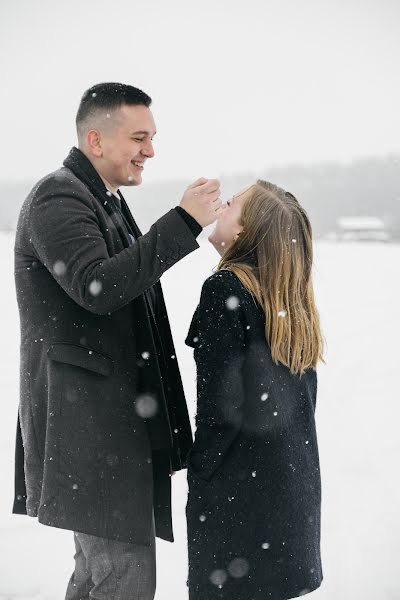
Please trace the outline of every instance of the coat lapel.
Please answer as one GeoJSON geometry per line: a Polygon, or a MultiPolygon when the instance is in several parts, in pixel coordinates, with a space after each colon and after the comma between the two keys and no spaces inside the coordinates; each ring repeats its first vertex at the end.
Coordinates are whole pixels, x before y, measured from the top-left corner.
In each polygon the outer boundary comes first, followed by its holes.
{"type": "MultiPolygon", "coordinates": [[[[88,158],[77,148],[73,147],[64,162],[64,166],[68,168],[88,187],[95,199],[109,215],[119,234],[122,243],[124,247],[129,247],[131,243],[128,230],[121,214],[117,207],[115,199],[109,193],[102,179],[88,158]]],[[[141,236],[142,234],[132,215],[128,206],[121,192],[118,189],[118,194],[121,200],[121,207],[124,215],[136,238],[141,236]]],[[[150,296],[150,291],[146,290],[143,295],[147,312],[155,324],[156,320],[152,300],[150,296]]]]}
{"type": "Polygon", "coordinates": [[[118,189],[118,194],[121,200],[121,204],[123,213],[129,224],[132,230],[132,231],[136,238],[141,236],[143,234],[142,233],[133,217],[128,205],[121,192],[118,189]]]}
{"type": "MultiPolygon", "coordinates": [[[[97,203],[107,212],[115,226],[119,234],[124,247],[130,247],[130,242],[129,233],[122,217],[117,207],[116,201],[111,193],[109,193],[102,179],[88,158],[77,148],[73,147],[63,163],[65,167],[69,168],[90,190],[97,203]]],[[[120,192],[119,193],[120,197],[125,209],[129,214],[131,219],[135,226],[133,229],[135,236],[141,235],[140,231],[133,219],[128,207],[120,192]]]]}
{"type": "Polygon", "coordinates": [[[196,349],[198,345],[199,341],[198,319],[199,309],[199,305],[198,305],[193,315],[192,319],[187,336],[184,343],[188,346],[196,349]]]}

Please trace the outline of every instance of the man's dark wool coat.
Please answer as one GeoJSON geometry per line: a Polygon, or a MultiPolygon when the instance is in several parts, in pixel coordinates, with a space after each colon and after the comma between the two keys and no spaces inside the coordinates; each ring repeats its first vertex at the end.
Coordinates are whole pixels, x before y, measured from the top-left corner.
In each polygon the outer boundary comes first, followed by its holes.
{"type": "Polygon", "coordinates": [[[119,203],[107,190],[91,163],[78,149],[73,148],[61,169],[47,176],[36,185],[23,205],[18,222],[15,247],[15,278],[21,330],[20,399],[16,449],[15,498],[13,512],[37,517],[42,524],[148,546],[154,504],[157,536],[173,542],[170,471],[184,468],[193,437],[159,278],[166,270],[198,247],[188,213],[175,208],[156,221],[147,234],[141,234],[122,196],[119,203]],[[136,238],[133,244],[128,231],[136,238]]]}
{"type": "Polygon", "coordinates": [[[234,273],[222,269],[207,279],[203,286],[200,303],[194,315],[186,343],[195,348],[194,355],[197,367],[197,407],[195,440],[188,458],[189,497],[187,507],[189,562],[189,600],[283,600],[304,595],[318,587],[322,580],[320,549],[320,519],[321,487],[318,451],[314,416],[316,401],[317,382],[315,370],[309,369],[301,376],[291,374],[289,368],[274,363],[265,336],[265,314],[234,273]]]}

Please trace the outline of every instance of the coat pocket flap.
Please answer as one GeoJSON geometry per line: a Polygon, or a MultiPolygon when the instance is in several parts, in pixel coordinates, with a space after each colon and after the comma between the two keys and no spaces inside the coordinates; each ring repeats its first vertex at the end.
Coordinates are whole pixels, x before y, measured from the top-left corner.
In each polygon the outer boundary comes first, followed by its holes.
{"type": "Polygon", "coordinates": [[[83,368],[104,375],[109,375],[113,373],[114,364],[112,359],[89,348],[65,342],[56,342],[51,344],[47,352],[48,357],[55,361],[69,364],[83,368]]]}

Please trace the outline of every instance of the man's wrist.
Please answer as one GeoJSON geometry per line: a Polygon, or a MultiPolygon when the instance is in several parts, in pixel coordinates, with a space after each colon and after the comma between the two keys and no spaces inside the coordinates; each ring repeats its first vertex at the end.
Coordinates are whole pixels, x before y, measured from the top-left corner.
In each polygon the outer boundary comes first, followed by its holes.
{"type": "Polygon", "coordinates": [[[184,209],[180,206],[176,206],[175,209],[193,233],[194,237],[198,237],[198,235],[202,232],[203,228],[194,217],[193,217],[184,209]]]}

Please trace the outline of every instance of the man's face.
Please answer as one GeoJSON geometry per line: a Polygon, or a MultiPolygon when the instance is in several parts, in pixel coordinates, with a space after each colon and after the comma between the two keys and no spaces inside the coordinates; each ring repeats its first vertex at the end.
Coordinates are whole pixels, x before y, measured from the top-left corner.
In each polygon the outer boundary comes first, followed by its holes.
{"type": "Polygon", "coordinates": [[[142,173],[146,160],[154,156],[152,140],[156,132],[155,124],[152,113],[149,108],[143,105],[124,105],[110,115],[110,127],[105,127],[101,132],[101,146],[102,154],[99,160],[99,166],[102,174],[111,185],[116,188],[121,186],[138,185],[142,182],[142,173]]]}

